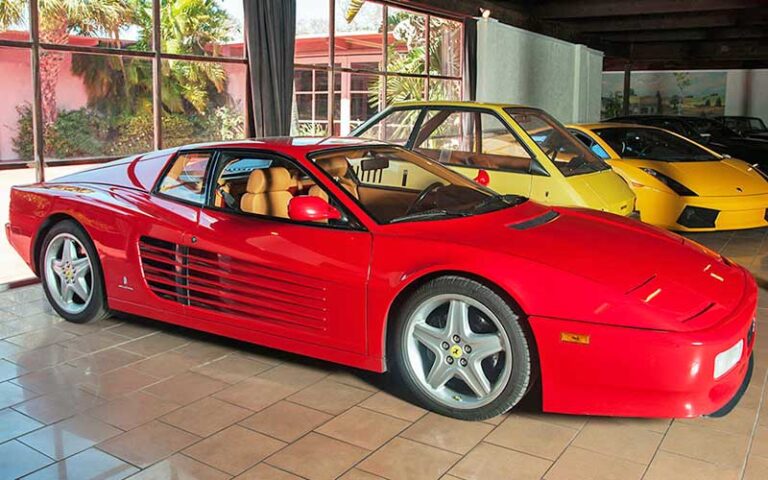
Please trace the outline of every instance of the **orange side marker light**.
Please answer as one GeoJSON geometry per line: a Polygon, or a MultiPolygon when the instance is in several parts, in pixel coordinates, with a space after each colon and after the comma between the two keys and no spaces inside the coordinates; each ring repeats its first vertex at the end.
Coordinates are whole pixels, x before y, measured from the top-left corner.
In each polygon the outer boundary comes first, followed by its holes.
{"type": "Polygon", "coordinates": [[[589,345],[590,341],[590,335],[565,332],[561,332],[560,337],[560,341],[568,343],[574,343],[578,344],[589,345]]]}

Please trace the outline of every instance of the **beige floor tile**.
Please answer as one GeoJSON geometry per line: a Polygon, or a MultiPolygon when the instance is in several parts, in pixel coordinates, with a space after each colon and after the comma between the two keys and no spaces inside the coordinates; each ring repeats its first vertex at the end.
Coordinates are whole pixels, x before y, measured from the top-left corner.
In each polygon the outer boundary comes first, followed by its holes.
{"type": "Polygon", "coordinates": [[[205,376],[190,372],[188,372],[177,376],[171,377],[145,389],[145,391],[165,400],[181,404],[188,404],[207,396],[211,395],[227,386],[226,383],[205,376]]]}
{"type": "Polygon", "coordinates": [[[38,394],[30,390],[26,389],[9,381],[0,383],[0,409],[16,405],[29,399],[36,397],[38,394]]]}
{"type": "Polygon", "coordinates": [[[158,332],[132,341],[121,346],[122,349],[141,355],[149,357],[177,348],[189,342],[186,339],[170,335],[162,332],[158,332]]]}
{"type": "Polygon", "coordinates": [[[83,415],[79,415],[35,431],[19,438],[19,441],[56,460],[60,460],[64,458],[80,452],[123,432],[96,419],[83,415]]]}
{"type": "Polygon", "coordinates": [[[213,396],[222,400],[248,409],[254,411],[259,411],[291,395],[297,391],[298,387],[291,386],[262,378],[259,376],[248,379],[218,392],[213,396]]]}
{"type": "Polygon", "coordinates": [[[238,422],[253,414],[250,410],[211,397],[207,397],[177,410],[162,417],[162,421],[202,437],[206,437],[238,422]]]}
{"type": "Polygon", "coordinates": [[[195,459],[232,475],[237,475],[245,471],[270,455],[284,447],[285,443],[238,425],[234,425],[217,433],[186,449],[183,453],[195,459]]]}
{"type": "Polygon", "coordinates": [[[164,400],[147,393],[139,391],[121,398],[105,403],[87,411],[87,414],[124,430],[130,430],[149,422],[178,408],[179,405],[164,400]]]}
{"type": "MultiPolygon", "coordinates": [[[[768,458],[768,427],[764,426],[758,426],[755,430],[750,452],[753,455],[762,456],[760,457],[768,458]]],[[[768,405],[762,407],[764,408],[768,408],[768,405]]]]}
{"type": "Polygon", "coordinates": [[[238,355],[231,354],[224,357],[206,364],[198,366],[192,369],[195,372],[230,384],[234,384],[272,368],[273,366],[262,362],[238,355]]]}
{"type": "Polygon", "coordinates": [[[470,422],[455,419],[432,413],[423,417],[402,433],[402,437],[461,454],[466,454],[495,428],[491,425],[480,422],[470,422]]]}
{"type": "Polygon", "coordinates": [[[381,380],[381,375],[370,372],[359,370],[349,369],[333,371],[328,377],[328,379],[347,385],[377,393],[379,389],[374,382],[376,380],[381,380]]]}
{"type": "Polygon", "coordinates": [[[161,422],[153,421],[128,432],[124,433],[98,445],[98,448],[125,461],[141,468],[145,468],[181,450],[198,441],[199,437],[161,422]]]}
{"type": "Polygon", "coordinates": [[[61,345],[86,354],[90,354],[116,346],[130,341],[132,339],[107,331],[98,332],[80,336],[65,342],[59,342],[61,345]]]}
{"type": "Polygon", "coordinates": [[[147,374],[160,378],[165,378],[183,373],[191,369],[199,364],[198,360],[183,355],[177,352],[169,351],[146,359],[132,365],[131,368],[135,369],[147,374]]]}
{"type": "Polygon", "coordinates": [[[406,439],[396,438],[375,452],[358,465],[359,469],[390,479],[405,480],[434,480],[439,478],[451,468],[461,457],[453,453],[406,439]]]}
{"type": "Polygon", "coordinates": [[[325,423],[333,417],[328,414],[306,407],[286,401],[279,401],[239,423],[248,428],[287,442],[293,442],[313,429],[325,423]]]}
{"type": "Polygon", "coordinates": [[[591,421],[581,430],[572,443],[572,445],[590,450],[615,456],[640,463],[648,464],[652,458],[663,438],[661,433],[625,425],[618,422],[602,421],[591,421]]]}
{"type": "Polygon", "coordinates": [[[511,415],[484,440],[490,443],[522,452],[549,459],[554,461],[562,453],[578,432],[577,430],[516,415],[511,415]]]}
{"type": "Polygon", "coordinates": [[[231,349],[230,347],[211,342],[212,339],[202,341],[192,341],[185,345],[175,349],[175,351],[196,360],[200,363],[207,363],[222,357],[230,353],[231,349]]]}
{"type": "Polygon", "coordinates": [[[563,427],[579,430],[593,417],[578,415],[557,414],[537,412],[525,413],[511,412],[506,415],[511,416],[513,415],[537,421],[549,423],[563,427]]]}
{"type": "Polygon", "coordinates": [[[24,480],[70,480],[99,479],[120,480],[126,478],[139,471],[137,468],[95,448],[91,448],[36,472],[24,478],[24,480]]]}
{"type": "Polygon", "coordinates": [[[768,476],[768,458],[755,456],[750,456],[746,464],[743,480],[765,480],[768,476]]]}
{"type": "Polygon", "coordinates": [[[302,478],[264,463],[260,463],[242,474],[237,476],[235,480],[300,480],[302,478]]]}
{"type": "Polygon", "coordinates": [[[33,350],[27,350],[7,356],[9,360],[31,371],[39,370],[46,367],[51,366],[70,361],[83,355],[82,353],[55,344],[33,350]]]}
{"type": "Polygon", "coordinates": [[[132,369],[129,367],[123,367],[98,376],[90,379],[87,383],[82,384],[81,388],[93,394],[105,399],[110,400],[126,395],[158,382],[157,378],[132,369]]]}
{"type": "Polygon", "coordinates": [[[92,374],[100,375],[134,363],[142,360],[145,357],[114,347],[89,355],[78,358],[67,363],[84,370],[92,374]]]}
{"type": "Polygon", "coordinates": [[[142,323],[136,320],[131,319],[109,329],[110,332],[130,338],[137,339],[157,332],[157,325],[150,322],[142,323]]]}
{"type": "Polygon", "coordinates": [[[662,450],[721,465],[730,466],[742,465],[745,457],[749,440],[749,436],[732,434],[698,426],[685,425],[675,422],[670,428],[661,445],[662,450]]]}
{"type": "Polygon", "coordinates": [[[4,359],[0,359],[0,382],[17,378],[22,376],[26,374],[28,370],[19,365],[4,359]]]}
{"type": "Polygon", "coordinates": [[[643,480],[737,480],[740,476],[740,467],[732,467],[718,466],[714,464],[668,452],[661,451],[657,453],[646,474],[643,480]]]}
{"type": "Polygon", "coordinates": [[[0,410],[0,444],[9,440],[28,433],[39,428],[43,427],[43,424],[12,409],[0,410]]]}
{"type": "Polygon", "coordinates": [[[41,330],[22,334],[4,339],[7,341],[29,350],[47,346],[75,338],[75,335],[56,328],[51,327],[41,330]]]}
{"type": "Polygon", "coordinates": [[[407,402],[395,396],[385,392],[379,392],[374,395],[361,402],[359,406],[408,421],[415,421],[427,413],[427,411],[409,402],[407,402]]]}
{"type": "Polygon", "coordinates": [[[676,421],[676,423],[699,426],[736,434],[746,435],[750,435],[754,426],[757,416],[757,408],[753,409],[742,407],[740,402],[739,406],[733,409],[728,415],[718,418],[707,418],[701,417],[693,419],[681,419],[676,421]]]}
{"type": "Polygon", "coordinates": [[[289,445],[266,460],[268,464],[311,480],[330,480],[335,479],[362,459],[369,452],[365,450],[316,433],[310,433],[294,443],[289,445]]]}
{"type": "Polygon", "coordinates": [[[40,396],[27,401],[13,407],[16,410],[41,422],[47,424],[54,423],[94,407],[105,402],[102,398],[98,397],[80,389],[73,389],[40,396]]]}
{"type": "Polygon", "coordinates": [[[29,473],[39,469],[53,462],[51,459],[29,447],[15,440],[0,444],[0,478],[7,479],[13,479],[21,477],[29,473]]]}
{"type": "Polygon", "coordinates": [[[288,398],[289,401],[320,410],[332,414],[337,415],[357,404],[373,394],[372,392],[353,387],[329,380],[323,380],[302,390],[288,398]]]}
{"type": "Polygon", "coordinates": [[[547,473],[544,478],[548,480],[627,480],[640,479],[645,471],[645,465],[587,450],[576,447],[569,447],[555,463],[547,473]]]}
{"type": "Polygon", "coordinates": [[[466,480],[511,479],[528,480],[535,480],[540,479],[552,463],[546,460],[482,442],[470,452],[454,467],[450,470],[451,474],[466,480]]]}
{"type": "Polygon", "coordinates": [[[358,407],[354,407],[315,430],[320,433],[369,450],[374,450],[378,448],[409,426],[409,422],[358,407]]]}
{"type": "Polygon", "coordinates": [[[356,468],[349,471],[339,478],[339,480],[387,480],[382,477],[364,471],[356,468]]]}
{"type": "Polygon", "coordinates": [[[13,380],[13,383],[17,384],[27,389],[41,394],[52,393],[62,390],[70,390],[76,388],[78,384],[87,382],[96,377],[85,369],[67,364],[61,364],[56,366],[33,372],[13,380]]]}
{"type": "Polygon", "coordinates": [[[295,363],[284,363],[259,375],[258,378],[287,386],[292,388],[296,391],[316,383],[329,375],[330,371],[313,366],[295,363]]]}
{"type": "Polygon", "coordinates": [[[204,464],[182,454],[175,454],[170,457],[160,462],[153,465],[139,474],[131,478],[131,480],[228,480],[231,476],[210,466],[204,464]]]}

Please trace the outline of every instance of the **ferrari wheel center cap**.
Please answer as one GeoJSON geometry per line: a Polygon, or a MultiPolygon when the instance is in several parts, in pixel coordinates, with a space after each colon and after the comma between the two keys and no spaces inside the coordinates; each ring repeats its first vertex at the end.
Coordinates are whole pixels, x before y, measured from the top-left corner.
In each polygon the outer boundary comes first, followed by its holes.
{"type": "Polygon", "coordinates": [[[458,359],[463,356],[463,351],[460,345],[454,344],[450,349],[450,354],[453,358],[458,359]]]}

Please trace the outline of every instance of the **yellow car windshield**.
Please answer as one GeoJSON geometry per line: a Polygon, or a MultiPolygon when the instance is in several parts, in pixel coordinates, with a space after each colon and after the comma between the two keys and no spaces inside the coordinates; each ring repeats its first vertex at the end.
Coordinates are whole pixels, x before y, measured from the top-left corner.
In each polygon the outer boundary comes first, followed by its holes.
{"type": "Polygon", "coordinates": [[[597,129],[593,131],[600,137],[622,158],[642,159],[671,162],[694,161],[716,161],[720,159],[695,143],[660,129],[638,126],[625,128],[620,127],[597,129]]]}

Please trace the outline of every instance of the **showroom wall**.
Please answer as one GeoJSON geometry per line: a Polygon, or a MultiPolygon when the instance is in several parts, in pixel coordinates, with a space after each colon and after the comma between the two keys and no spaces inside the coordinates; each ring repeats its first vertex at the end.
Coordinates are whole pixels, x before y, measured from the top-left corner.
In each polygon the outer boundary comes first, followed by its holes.
{"type": "Polygon", "coordinates": [[[503,24],[492,19],[478,21],[478,59],[477,100],[483,101],[515,103],[543,108],[563,122],[599,121],[603,54],[595,50],[503,24]]]}
{"type": "Polygon", "coordinates": [[[757,116],[768,122],[768,95],[764,94],[768,91],[768,69],[758,69],[754,70],[736,70],[728,72],[726,88],[726,100],[725,111],[727,115],[738,115],[757,116]]]}

